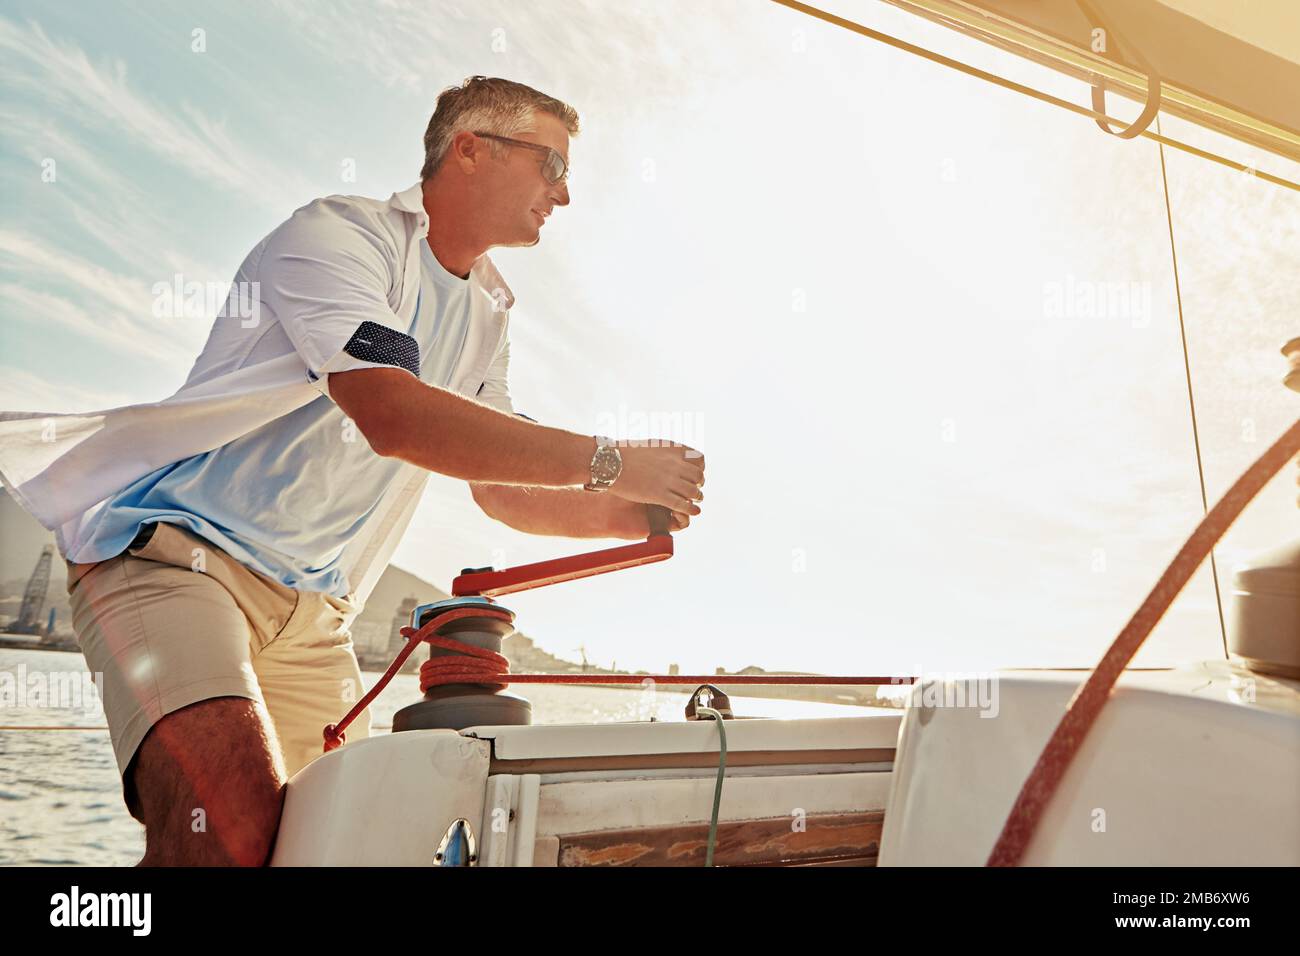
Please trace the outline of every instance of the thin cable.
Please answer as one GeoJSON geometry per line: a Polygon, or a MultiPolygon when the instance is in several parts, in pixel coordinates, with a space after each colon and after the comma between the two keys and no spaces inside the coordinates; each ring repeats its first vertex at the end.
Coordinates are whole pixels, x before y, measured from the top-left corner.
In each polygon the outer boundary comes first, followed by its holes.
{"type": "Polygon", "coordinates": [[[0,725],[0,731],[53,731],[57,730],[80,731],[106,731],[110,729],[106,726],[36,725],[0,725]]]}
{"type": "MultiPolygon", "coordinates": [[[[1159,144],[1158,148],[1168,228],[1177,306],[1186,380],[1200,491],[1203,505],[1203,515],[1208,514],[1209,508],[1194,400],[1193,389],[1181,294],[1180,282],[1163,144],[1159,144]]],[[[1209,556],[1225,660],[1229,657],[1224,616],[1215,555],[1211,548],[1209,556]]],[[[1160,120],[1157,114],[1156,127],[1160,130],[1160,120]]]]}
{"type": "Polygon", "coordinates": [[[697,714],[710,715],[717,723],[720,736],[720,759],[715,788],[710,827],[708,836],[705,867],[712,867],[716,842],[716,836],[720,812],[720,802],[725,772],[727,748],[724,717],[718,710],[706,707],[697,707],[697,714]]]}
{"type": "Polygon", "coordinates": [[[876,677],[776,675],[746,675],[718,681],[719,676],[599,674],[510,674],[508,659],[502,655],[437,633],[446,623],[463,618],[486,617],[511,622],[514,615],[501,607],[451,607],[428,619],[421,628],[401,627],[400,632],[407,642],[381,677],[338,723],[323,727],[323,752],[331,752],[346,743],[345,729],[387,686],[417,646],[424,642],[458,652],[450,657],[438,659],[441,663],[431,668],[427,660],[420,670],[420,687],[423,694],[434,687],[452,684],[470,684],[496,689],[516,683],[589,684],[640,684],[647,680],[667,685],[685,683],[701,684],[716,681],[722,683],[791,684],[854,684],[877,685],[914,684],[916,677],[876,677]]]}
{"type": "MultiPolygon", "coordinates": [[[[794,0],[771,0],[777,4],[904,51],[1002,87],[1096,120],[1103,120],[1113,124],[1127,125],[1125,121],[1051,95],[950,58],[794,0]]],[[[1300,192],[1300,184],[1269,173],[1253,169],[1228,158],[1144,129],[1140,135],[1144,137],[1239,171],[1245,171],[1258,178],[1300,192]]]]}

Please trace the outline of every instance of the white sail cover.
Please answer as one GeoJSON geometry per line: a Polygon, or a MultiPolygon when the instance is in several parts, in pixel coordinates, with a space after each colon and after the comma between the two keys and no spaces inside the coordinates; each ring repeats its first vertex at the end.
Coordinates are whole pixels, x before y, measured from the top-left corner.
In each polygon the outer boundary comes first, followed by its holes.
{"type": "Polygon", "coordinates": [[[1253,0],[1249,4],[1202,0],[893,0],[897,6],[1081,78],[1106,77],[1107,87],[1138,99],[1145,98],[1145,78],[1151,73],[1160,79],[1162,109],[1295,160],[1300,160],[1300,5],[1291,0],[1253,0]]]}

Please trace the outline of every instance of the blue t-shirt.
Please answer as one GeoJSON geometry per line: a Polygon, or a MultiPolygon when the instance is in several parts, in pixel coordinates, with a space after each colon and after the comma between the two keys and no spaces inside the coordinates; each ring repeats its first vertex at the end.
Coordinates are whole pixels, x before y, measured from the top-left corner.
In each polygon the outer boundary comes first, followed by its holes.
{"type": "MultiPolygon", "coordinates": [[[[97,513],[89,550],[79,558],[86,562],[108,559],[125,550],[144,523],[167,522],[183,526],[252,568],[294,589],[346,597],[352,588],[338,567],[343,549],[377,505],[404,462],[376,455],[363,436],[329,397],[323,395],[300,408],[216,449],[162,467],[121,490],[97,513]]],[[[421,381],[446,388],[465,343],[470,321],[470,282],[447,272],[422,240],[420,294],[410,335],[419,344],[421,381]]]]}

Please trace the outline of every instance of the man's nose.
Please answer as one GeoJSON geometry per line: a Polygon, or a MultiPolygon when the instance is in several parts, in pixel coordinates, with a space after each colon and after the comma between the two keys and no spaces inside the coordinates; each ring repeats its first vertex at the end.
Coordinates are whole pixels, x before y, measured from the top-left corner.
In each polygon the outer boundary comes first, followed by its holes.
{"type": "Polygon", "coordinates": [[[550,197],[554,205],[562,206],[566,206],[570,203],[570,198],[567,185],[567,181],[558,184],[552,191],[550,197]]]}

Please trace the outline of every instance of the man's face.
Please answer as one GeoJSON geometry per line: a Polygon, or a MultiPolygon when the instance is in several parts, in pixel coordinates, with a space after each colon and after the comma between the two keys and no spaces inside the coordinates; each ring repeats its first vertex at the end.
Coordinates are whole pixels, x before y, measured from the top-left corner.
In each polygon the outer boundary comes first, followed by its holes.
{"type": "MultiPolygon", "coordinates": [[[[498,159],[487,159],[485,173],[488,179],[486,219],[492,224],[493,246],[530,246],[538,243],[545,219],[556,206],[564,206],[570,202],[566,183],[550,184],[541,171],[547,155],[541,151],[502,144],[508,150],[498,159]]],[[[537,131],[517,134],[511,138],[555,148],[568,162],[569,136],[563,122],[549,114],[537,113],[534,118],[537,131]]],[[[485,148],[489,141],[483,140],[485,148]]]]}

